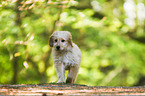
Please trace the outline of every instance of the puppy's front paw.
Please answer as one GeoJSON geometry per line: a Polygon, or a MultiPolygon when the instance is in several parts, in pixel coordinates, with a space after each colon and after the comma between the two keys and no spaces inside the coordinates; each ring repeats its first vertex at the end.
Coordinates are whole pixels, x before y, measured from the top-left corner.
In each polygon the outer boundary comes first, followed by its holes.
{"type": "Polygon", "coordinates": [[[66,82],[62,82],[58,81],[55,83],[62,84],[66,82]]]}
{"type": "Polygon", "coordinates": [[[58,83],[64,83],[64,80],[59,79],[57,82],[58,83]]]}

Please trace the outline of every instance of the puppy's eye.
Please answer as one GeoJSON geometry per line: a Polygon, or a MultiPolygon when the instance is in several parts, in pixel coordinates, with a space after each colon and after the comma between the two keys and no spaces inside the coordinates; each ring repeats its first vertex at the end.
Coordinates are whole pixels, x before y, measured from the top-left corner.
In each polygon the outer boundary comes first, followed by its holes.
{"type": "Polygon", "coordinates": [[[65,42],[65,40],[61,40],[61,42],[65,42]]]}
{"type": "Polygon", "coordinates": [[[55,39],[55,42],[57,42],[57,39],[55,39]]]}

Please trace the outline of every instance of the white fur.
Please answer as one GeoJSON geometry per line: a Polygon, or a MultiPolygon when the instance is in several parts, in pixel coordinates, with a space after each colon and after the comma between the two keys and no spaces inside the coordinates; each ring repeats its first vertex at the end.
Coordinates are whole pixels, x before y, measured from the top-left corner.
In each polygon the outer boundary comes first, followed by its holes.
{"type": "Polygon", "coordinates": [[[81,52],[77,45],[75,44],[71,41],[72,44],[70,44],[69,40],[71,40],[71,34],[67,31],[55,31],[51,36],[54,40],[52,40],[53,44],[52,52],[54,64],[56,69],[58,79],[57,83],[65,82],[65,70],[69,70],[69,73],[67,79],[68,82],[66,83],[74,83],[78,73],[80,66],[81,59],[82,55],[81,57],[81,52]],[[60,45],[58,46],[60,46],[60,51],[56,50],[56,46],[60,45]],[[58,42],[53,41],[57,38],[58,42]],[[66,42],[61,42],[62,39],[66,40],[64,41],[66,42]]]}

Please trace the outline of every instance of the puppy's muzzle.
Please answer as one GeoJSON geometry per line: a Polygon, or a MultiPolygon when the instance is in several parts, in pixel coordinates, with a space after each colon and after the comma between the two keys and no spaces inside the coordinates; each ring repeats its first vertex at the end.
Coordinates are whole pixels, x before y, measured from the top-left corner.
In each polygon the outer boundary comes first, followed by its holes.
{"type": "Polygon", "coordinates": [[[56,46],[56,50],[60,50],[60,46],[56,46]]]}

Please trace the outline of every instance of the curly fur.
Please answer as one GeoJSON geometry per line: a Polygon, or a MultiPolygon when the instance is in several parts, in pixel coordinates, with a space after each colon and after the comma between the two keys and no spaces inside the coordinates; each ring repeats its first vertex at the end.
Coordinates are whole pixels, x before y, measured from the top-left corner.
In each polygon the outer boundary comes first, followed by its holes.
{"type": "Polygon", "coordinates": [[[69,70],[69,73],[67,77],[66,83],[74,83],[76,79],[80,66],[81,59],[82,55],[81,57],[81,52],[78,46],[72,42],[72,37],[70,33],[71,32],[65,31],[56,31],[50,36],[49,40],[49,44],[52,48],[53,61],[56,69],[58,79],[57,83],[60,83],[65,82],[65,70],[69,70]]]}

